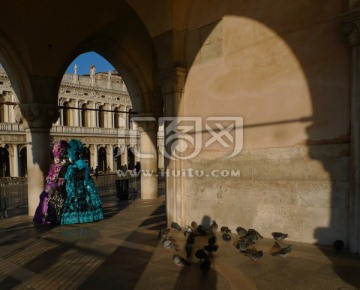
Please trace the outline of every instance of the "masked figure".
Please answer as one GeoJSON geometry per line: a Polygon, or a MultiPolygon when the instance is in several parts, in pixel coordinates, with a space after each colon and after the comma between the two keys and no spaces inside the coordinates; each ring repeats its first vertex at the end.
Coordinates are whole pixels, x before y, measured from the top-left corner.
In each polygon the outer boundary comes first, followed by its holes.
{"type": "Polygon", "coordinates": [[[37,223],[47,224],[51,223],[58,224],[60,223],[60,219],[63,202],[66,197],[67,196],[63,196],[64,192],[64,179],[60,177],[61,172],[65,172],[66,168],[67,152],[68,145],[66,141],[61,140],[54,143],[52,150],[53,158],[53,162],[50,166],[46,179],[46,183],[45,187],[43,191],[40,195],[40,202],[36,210],[33,221],[37,223]],[[60,198],[60,204],[56,205],[58,203],[60,198]]]}
{"type": "Polygon", "coordinates": [[[93,222],[103,219],[102,202],[89,173],[89,165],[82,159],[83,145],[79,140],[72,139],[69,143],[68,155],[70,163],[67,168],[65,176],[66,188],[67,197],[64,204],[61,220],[61,224],[71,224],[93,222]]]}

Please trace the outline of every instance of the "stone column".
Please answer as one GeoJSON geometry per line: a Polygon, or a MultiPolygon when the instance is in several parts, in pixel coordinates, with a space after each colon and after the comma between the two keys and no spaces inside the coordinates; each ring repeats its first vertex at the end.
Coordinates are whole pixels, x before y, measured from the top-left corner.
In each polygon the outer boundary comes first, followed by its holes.
{"type": "Polygon", "coordinates": [[[113,151],[114,153],[113,146],[113,145],[109,144],[111,145],[105,145],[106,147],[106,152],[107,166],[109,166],[111,170],[113,170],[114,156],[113,151]]]}
{"type": "Polygon", "coordinates": [[[349,218],[349,247],[350,251],[360,253],[360,120],[360,41],[360,7],[351,10],[344,14],[343,17],[342,32],[349,42],[351,49],[351,130],[352,134],[351,135],[351,183],[349,201],[349,209],[350,213],[349,218]]]}
{"type": "Polygon", "coordinates": [[[140,116],[138,115],[135,120],[139,126],[140,140],[140,152],[134,152],[140,157],[141,169],[142,170],[141,177],[141,199],[154,199],[158,197],[158,183],[157,160],[157,123],[155,117],[145,116],[140,116]]]}
{"type": "Polygon", "coordinates": [[[19,177],[19,161],[18,156],[19,158],[18,146],[17,144],[13,144],[12,147],[12,162],[11,171],[10,175],[13,177],[19,177]]]}
{"type": "Polygon", "coordinates": [[[47,175],[50,162],[50,131],[52,123],[56,121],[59,115],[59,110],[57,105],[31,103],[27,104],[20,104],[16,106],[17,116],[17,120],[23,125],[26,134],[27,156],[28,191],[28,212],[30,216],[34,216],[35,210],[39,203],[39,194],[43,191],[45,183],[45,179],[47,175]]]}
{"type": "MultiPolygon", "coordinates": [[[[175,172],[182,172],[184,165],[183,161],[175,158],[171,158],[171,144],[167,144],[165,134],[164,139],[164,152],[167,156],[164,161],[164,168],[168,174],[166,177],[167,213],[168,225],[173,221],[177,222],[184,227],[186,223],[185,208],[185,192],[184,187],[185,181],[185,177],[181,175],[177,176],[170,173],[175,172]]],[[[184,90],[186,71],[184,68],[176,67],[158,75],[158,80],[160,84],[164,100],[164,115],[168,118],[177,117],[181,109],[180,105],[184,90]]]]}

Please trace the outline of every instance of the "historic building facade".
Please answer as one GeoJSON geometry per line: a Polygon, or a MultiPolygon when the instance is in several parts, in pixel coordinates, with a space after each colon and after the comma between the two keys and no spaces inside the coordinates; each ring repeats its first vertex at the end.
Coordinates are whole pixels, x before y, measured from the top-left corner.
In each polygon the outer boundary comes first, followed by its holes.
{"type": "MultiPolygon", "coordinates": [[[[53,141],[63,139],[68,141],[73,138],[80,139],[86,146],[85,157],[92,168],[98,166],[100,171],[114,171],[125,165],[132,169],[138,160],[135,153],[138,148],[139,135],[135,123],[131,121],[132,105],[124,81],[116,72],[96,73],[95,65],[90,68],[90,75],[77,75],[77,67],[75,66],[73,74],[65,74],[60,86],[58,103],[60,111],[60,117],[51,130],[51,137],[53,141]]],[[[0,177],[10,177],[26,176],[26,138],[23,126],[17,122],[14,107],[18,100],[7,74],[4,69],[0,66],[0,177]]]]}

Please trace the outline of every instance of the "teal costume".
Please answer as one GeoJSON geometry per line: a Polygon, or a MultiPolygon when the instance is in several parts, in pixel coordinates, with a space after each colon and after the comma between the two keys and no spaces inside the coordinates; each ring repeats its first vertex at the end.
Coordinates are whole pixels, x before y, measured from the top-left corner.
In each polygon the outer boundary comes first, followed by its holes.
{"type": "Polygon", "coordinates": [[[93,222],[103,219],[102,203],[94,183],[89,174],[89,167],[85,161],[80,157],[83,150],[83,146],[81,142],[73,139],[69,143],[68,156],[71,163],[68,167],[65,175],[67,196],[63,208],[61,220],[61,224],[71,224],[93,222]]]}

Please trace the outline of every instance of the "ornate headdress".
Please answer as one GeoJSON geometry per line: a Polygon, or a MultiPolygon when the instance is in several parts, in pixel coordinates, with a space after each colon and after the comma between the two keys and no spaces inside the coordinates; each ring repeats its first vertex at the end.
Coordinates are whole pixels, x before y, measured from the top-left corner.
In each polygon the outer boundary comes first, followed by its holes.
{"type": "Polygon", "coordinates": [[[72,139],[71,141],[70,139],[68,151],[68,156],[72,161],[73,162],[74,162],[81,158],[80,157],[84,149],[83,145],[80,141],[76,139],[72,139]]]}
{"type": "Polygon", "coordinates": [[[68,148],[68,144],[66,141],[62,140],[54,142],[53,146],[52,151],[54,158],[58,158],[61,159],[66,157],[68,148]]]}

